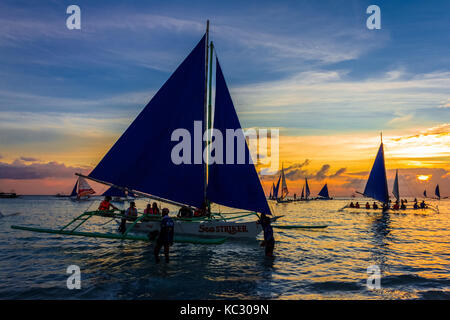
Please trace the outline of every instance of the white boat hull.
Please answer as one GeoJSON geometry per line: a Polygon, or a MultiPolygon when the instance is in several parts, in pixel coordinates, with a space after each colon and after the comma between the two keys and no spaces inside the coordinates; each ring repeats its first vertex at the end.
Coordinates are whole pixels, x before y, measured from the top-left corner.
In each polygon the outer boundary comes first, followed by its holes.
{"type": "MultiPolygon", "coordinates": [[[[240,239],[247,238],[255,239],[262,230],[261,224],[256,221],[246,222],[233,222],[227,221],[209,220],[197,222],[174,220],[174,233],[178,235],[194,236],[199,237],[223,237],[240,239]]],[[[147,233],[160,230],[160,221],[142,221],[144,222],[137,223],[133,229],[133,232],[147,233]]],[[[127,226],[130,226],[131,222],[127,222],[127,226]]]]}

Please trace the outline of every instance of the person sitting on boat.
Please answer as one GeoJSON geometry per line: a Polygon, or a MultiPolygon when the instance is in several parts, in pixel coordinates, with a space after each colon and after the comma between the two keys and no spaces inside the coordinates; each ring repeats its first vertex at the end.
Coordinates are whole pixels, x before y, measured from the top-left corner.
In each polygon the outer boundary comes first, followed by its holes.
{"type": "Polygon", "coordinates": [[[415,199],[414,202],[413,208],[415,209],[419,209],[419,205],[418,204],[417,199],[415,199]]]}
{"type": "Polygon", "coordinates": [[[200,208],[197,208],[194,213],[194,217],[199,217],[208,215],[207,214],[207,204],[205,200],[200,208]]]}
{"type": "Polygon", "coordinates": [[[420,204],[420,208],[424,209],[427,208],[427,204],[426,206],[424,199],[420,204]]]}
{"type": "Polygon", "coordinates": [[[169,262],[169,247],[173,245],[174,231],[174,224],[173,220],[169,216],[169,209],[165,208],[162,211],[162,218],[160,226],[160,232],[158,236],[154,250],[154,253],[156,262],[160,261],[159,257],[159,253],[162,246],[164,246],[164,251],[166,262],[169,262]]]}
{"type": "Polygon", "coordinates": [[[365,207],[366,209],[370,209],[370,205],[369,202],[366,202],[365,207]]]}
{"type": "Polygon", "coordinates": [[[145,210],[144,211],[145,214],[158,215],[160,215],[160,212],[156,202],[153,202],[152,206],[149,204],[147,204],[147,206],[145,210]]]}
{"type": "Polygon", "coordinates": [[[264,232],[264,240],[261,244],[261,246],[265,246],[265,255],[269,257],[273,257],[273,251],[275,242],[273,234],[273,229],[271,225],[271,221],[269,217],[262,213],[260,221],[264,232]]]}
{"type": "Polygon", "coordinates": [[[398,210],[399,208],[399,206],[398,199],[393,206],[394,211],[395,210],[398,210]]]}
{"type": "Polygon", "coordinates": [[[356,208],[360,208],[360,206],[359,202],[356,202],[355,207],[356,208]]]}
{"type": "Polygon", "coordinates": [[[355,208],[355,206],[353,202],[350,203],[350,208],[355,208]]]}
{"type": "Polygon", "coordinates": [[[182,206],[179,210],[177,217],[186,218],[191,218],[193,217],[193,213],[191,209],[190,208],[186,206],[182,206]]]}
{"type": "Polygon", "coordinates": [[[382,208],[383,211],[385,211],[389,210],[389,203],[383,203],[382,208]]]}
{"type": "Polygon", "coordinates": [[[373,209],[378,209],[378,206],[375,201],[373,204],[373,209]]]}
{"type": "Polygon", "coordinates": [[[406,201],[405,203],[406,200],[402,200],[401,203],[400,209],[405,210],[406,208],[406,203],[405,205],[406,201]]]}
{"type": "Polygon", "coordinates": [[[129,218],[133,219],[137,217],[138,213],[136,207],[135,202],[130,202],[130,207],[126,210],[125,215],[128,219],[129,218]]]}
{"type": "Polygon", "coordinates": [[[104,200],[101,202],[98,208],[98,211],[107,211],[112,210],[109,208],[112,208],[114,210],[120,210],[112,204],[111,203],[111,196],[105,196],[104,200]]]}

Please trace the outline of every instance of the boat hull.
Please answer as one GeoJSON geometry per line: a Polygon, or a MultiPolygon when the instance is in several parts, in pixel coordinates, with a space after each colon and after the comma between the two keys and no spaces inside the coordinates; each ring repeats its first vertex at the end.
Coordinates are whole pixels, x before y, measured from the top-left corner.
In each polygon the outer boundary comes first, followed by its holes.
{"type": "MultiPolygon", "coordinates": [[[[201,221],[197,222],[191,221],[174,220],[174,233],[178,235],[184,235],[206,237],[225,237],[235,239],[255,239],[262,230],[261,224],[256,221],[244,222],[235,222],[212,220],[201,221]]],[[[144,221],[136,224],[133,229],[133,232],[146,233],[160,230],[160,221],[157,220],[153,221],[144,221]]],[[[130,226],[131,222],[127,222],[127,227],[130,226]]]]}

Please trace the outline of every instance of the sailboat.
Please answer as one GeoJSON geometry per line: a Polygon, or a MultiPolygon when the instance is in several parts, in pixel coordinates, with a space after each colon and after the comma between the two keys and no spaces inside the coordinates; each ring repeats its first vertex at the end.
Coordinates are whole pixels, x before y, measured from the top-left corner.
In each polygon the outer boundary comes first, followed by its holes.
{"type": "Polygon", "coordinates": [[[77,181],[70,195],[71,200],[77,201],[84,200],[89,200],[91,196],[91,195],[95,194],[95,192],[86,180],[86,179],[82,177],[78,177],[77,181]]]}
{"type": "Polygon", "coordinates": [[[305,176],[305,183],[303,187],[302,188],[301,197],[293,201],[309,201],[312,199],[309,199],[310,193],[310,191],[307,179],[305,176]]]}
{"type": "MultiPolygon", "coordinates": [[[[230,238],[255,238],[262,230],[259,220],[259,214],[272,215],[250,153],[216,53],[215,66],[215,105],[212,109],[212,79],[214,46],[209,41],[209,22],[206,33],[194,48],[88,176],[77,174],[79,177],[88,179],[142,196],[193,211],[201,207],[204,215],[197,217],[174,217],[174,232],[176,236],[214,237],[212,243],[220,243],[230,238]],[[236,140],[243,140],[246,160],[243,165],[236,159],[241,150],[239,144],[234,143],[232,149],[224,148],[223,159],[227,159],[226,163],[219,161],[210,161],[212,156],[203,161],[202,150],[208,150],[211,156],[215,147],[216,132],[223,133],[230,129],[234,130],[236,140]],[[194,159],[185,157],[189,152],[183,152],[182,162],[174,162],[174,156],[181,156],[179,146],[184,144],[186,136],[194,138],[192,154],[194,159]],[[211,204],[245,210],[237,214],[233,212],[211,212],[211,204]],[[213,130],[210,139],[201,140],[209,129],[213,130]],[[174,142],[174,134],[183,133],[178,142],[174,142]],[[148,124],[151,119],[160,119],[149,128],[148,124]],[[194,139],[200,134],[200,141],[194,139]]],[[[142,214],[134,221],[127,222],[127,228],[124,234],[77,233],[76,228],[69,233],[64,230],[33,229],[14,226],[18,229],[41,232],[135,240],[145,240],[146,236],[132,236],[130,232],[143,232],[147,234],[160,228],[160,217],[152,217],[142,214]]],[[[95,216],[104,216],[102,212],[84,212],[78,219],[95,216]]],[[[123,213],[113,213],[109,215],[119,219],[124,218],[123,213]]]]}
{"type": "Polygon", "coordinates": [[[285,177],[284,170],[284,166],[282,166],[281,175],[280,173],[281,183],[281,188],[282,186],[281,193],[281,197],[276,199],[278,203],[283,203],[292,202],[292,200],[286,198],[289,193],[285,177]]]}
{"type": "Polygon", "coordinates": [[[315,198],[315,200],[331,200],[334,199],[329,196],[329,194],[327,184],[327,182],[322,188],[318,194],[318,197],[315,198]]]}

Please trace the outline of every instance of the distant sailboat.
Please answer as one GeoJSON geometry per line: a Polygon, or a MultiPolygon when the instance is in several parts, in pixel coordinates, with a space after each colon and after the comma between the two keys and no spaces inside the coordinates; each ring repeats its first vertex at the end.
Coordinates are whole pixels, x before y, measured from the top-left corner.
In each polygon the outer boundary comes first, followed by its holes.
{"type": "Polygon", "coordinates": [[[426,199],[427,196],[427,194],[426,190],[424,190],[423,195],[426,199]]]}
{"type": "Polygon", "coordinates": [[[315,199],[318,200],[332,200],[332,198],[330,198],[328,190],[327,183],[323,186],[323,187],[318,194],[319,197],[315,199]]]}
{"type": "Polygon", "coordinates": [[[440,192],[439,186],[438,183],[435,189],[435,194],[438,199],[439,201],[441,197],[440,192]]]}
{"type": "Polygon", "coordinates": [[[398,170],[397,168],[392,192],[397,201],[400,201],[399,189],[398,176],[398,170]]]}
{"type": "Polygon", "coordinates": [[[386,206],[388,206],[389,200],[389,196],[385,165],[383,144],[382,140],[376,157],[363,193],[364,196],[372,198],[381,202],[386,206]]]}
{"type": "Polygon", "coordinates": [[[303,200],[304,198],[304,187],[303,185],[300,199],[303,200]]]}
{"type": "Polygon", "coordinates": [[[310,195],[310,191],[307,178],[305,176],[305,199],[308,200],[308,198],[310,195]]]}
{"type": "Polygon", "coordinates": [[[277,199],[277,202],[281,203],[286,202],[291,202],[292,200],[286,198],[289,193],[288,189],[284,172],[284,167],[282,167],[281,174],[280,173],[281,183],[281,194],[280,198],[277,199]]]}
{"type": "Polygon", "coordinates": [[[86,180],[85,178],[81,177],[79,177],[74,187],[70,196],[72,200],[87,200],[92,196],[90,195],[95,194],[95,192],[86,180]]]}

